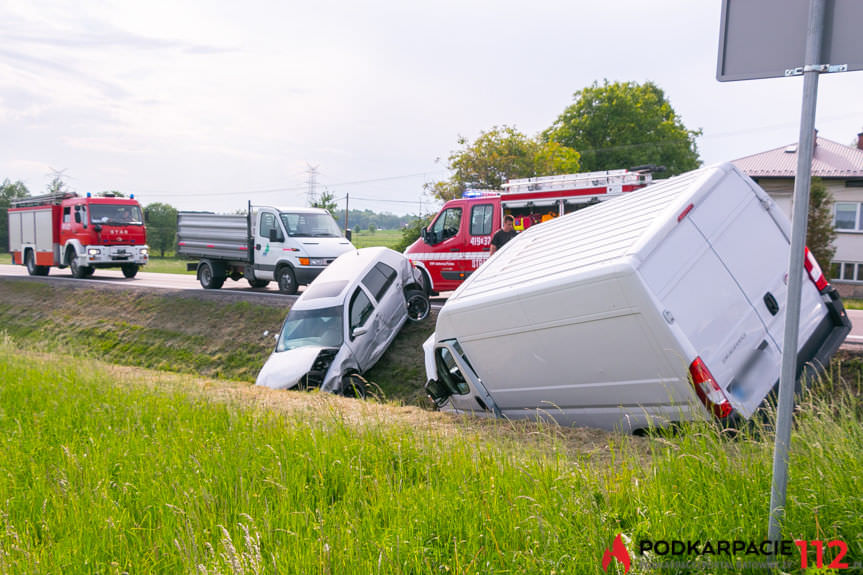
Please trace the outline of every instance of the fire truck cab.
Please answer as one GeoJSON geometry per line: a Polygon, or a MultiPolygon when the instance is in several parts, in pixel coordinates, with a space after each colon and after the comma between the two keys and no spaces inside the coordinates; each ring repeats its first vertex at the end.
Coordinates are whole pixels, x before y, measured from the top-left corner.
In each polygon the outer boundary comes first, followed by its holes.
{"type": "Polygon", "coordinates": [[[488,259],[493,234],[500,229],[504,215],[513,215],[515,231],[522,231],[532,226],[648,185],[652,182],[651,169],[618,170],[509,180],[501,190],[467,190],[461,198],[447,201],[428,227],[422,230],[420,238],[406,249],[405,254],[422,271],[426,289],[432,293],[454,290],[488,259]]]}
{"type": "Polygon", "coordinates": [[[81,197],[74,193],[57,193],[15,200],[8,211],[10,250],[15,264],[26,265],[29,275],[48,275],[51,265],[61,268],[70,267],[73,277],[80,278],[91,276],[97,268],[119,267],[127,278],[135,277],[141,265],[148,263],[149,251],[141,207],[134,197],[126,198],[107,195],[103,197],[81,197]]]}

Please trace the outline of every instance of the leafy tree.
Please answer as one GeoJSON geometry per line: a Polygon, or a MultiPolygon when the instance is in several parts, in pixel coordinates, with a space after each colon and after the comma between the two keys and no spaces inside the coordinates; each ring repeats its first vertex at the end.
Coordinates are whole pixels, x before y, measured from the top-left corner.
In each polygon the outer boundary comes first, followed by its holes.
{"type": "Polygon", "coordinates": [[[810,187],[810,201],[807,222],[807,233],[806,244],[821,266],[826,271],[832,260],[836,250],[833,245],[836,235],[833,225],[833,198],[820,178],[813,178],[810,187]]]}
{"type": "Polygon", "coordinates": [[[368,231],[372,234],[374,234],[376,231],[376,226],[374,223],[370,223],[368,226],[368,231]]]}
{"type": "Polygon", "coordinates": [[[473,143],[460,136],[457,143],[463,148],[450,154],[448,168],[454,172],[450,179],[426,185],[427,190],[439,199],[444,200],[455,198],[468,188],[489,189],[499,189],[508,179],[572,173],[579,171],[579,153],[564,144],[554,141],[542,141],[538,138],[530,138],[509,126],[495,127],[487,132],[483,132],[473,143]]]}
{"type": "Polygon", "coordinates": [[[147,222],[148,244],[154,249],[159,249],[161,257],[165,258],[165,252],[173,249],[175,245],[177,228],[177,210],[170,205],[162,203],[152,203],[145,206],[145,211],[147,222]]]}
{"type": "Polygon", "coordinates": [[[49,193],[60,193],[71,192],[68,186],[62,179],[60,173],[55,173],[50,183],[46,185],[46,191],[49,193]]]}
{"type": "Polygon", "coordinates": [[[392,248],[396,251],[403,252],[420,237],[422,228],[427,228],[435,214],[428,214],[424,216],[413,216],[412,220],[402,228],[402,238],[398,244],[392,248]]]}
{"type": "Polygon", "coordinates": [[[336,214],[337,206],[333,193],[326,191],[321,193],[318,199],[311,202],[311,207],[326,209],[331,214],[336,214]]]}
{"type": "Polygon", "coordinates": [[[20,180],[12,183],[7,177],[0,186],[0,246],[9,247],[9,240],[8,219],[7,214],[12,200],[28,197],[30,194],[27,188],[20,180]]]}
{"type": "Polygon", "coordinates": [[[649,164],[664,165],[669,176],[697,168],[700,164],[695,138],[701,134],[701,130],[688,130],[667,100],[663,91],[653,83],[618,82],[610,83],[606,79],[602,85],[596,83],[575,93],[573,102],[542,135],[545,141],[558,143],[578,151],[581,155],[581,168],[585,171],[611,170],[649,164]]]}

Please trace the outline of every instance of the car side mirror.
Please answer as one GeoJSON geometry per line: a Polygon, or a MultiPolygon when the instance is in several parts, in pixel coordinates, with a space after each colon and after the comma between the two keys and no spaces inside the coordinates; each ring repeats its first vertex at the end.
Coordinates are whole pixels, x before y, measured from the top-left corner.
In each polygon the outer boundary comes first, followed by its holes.
{"type": "Polygon", "coordinates": [[[348,229],[346,229],[345,232],[345,238],[349,241],[353,240],[352,239],[352,230],[348,229]]]}
{"type": "Polygon", "coordinates": [[[76,211],[74,215],[75,222],[78,224],[80,224],[82,220],[80,212],[78,212],[76,211]]]}
{"type": "Polygon", "coordinates": [[[351,334],[352,339],[366,334],[367,332],[368,334],[368,328],[363,326],[362,326],[354,328],[351,334]]]}
{"type": "Polygon", "coordinates": [[[278,242],[280,241],[279,237],[278,230],[274,229],[270,229],[269,232],[269,241],[272,242],[278,242]]]}

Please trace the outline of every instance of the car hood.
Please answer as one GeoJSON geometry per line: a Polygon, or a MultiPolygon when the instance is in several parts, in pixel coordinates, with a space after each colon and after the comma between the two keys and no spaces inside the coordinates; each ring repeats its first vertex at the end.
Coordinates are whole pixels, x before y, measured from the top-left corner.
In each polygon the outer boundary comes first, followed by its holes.
{"type": "Polygon", "coordinates": [[[308,346],[285,351],[272,353],[257,376],[255,385],[278,389],[288,389],[296,386],[303,377],[308,373],[319,353],[324,348],[320,346],[308,346]]]}

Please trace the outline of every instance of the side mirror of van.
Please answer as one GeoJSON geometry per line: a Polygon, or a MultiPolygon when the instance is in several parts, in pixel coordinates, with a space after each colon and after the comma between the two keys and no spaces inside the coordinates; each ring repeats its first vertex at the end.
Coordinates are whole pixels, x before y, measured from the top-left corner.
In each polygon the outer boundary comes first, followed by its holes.
{"type": "Polygon", "coordinates": [[[272,242],[278,242],[283,241],[280,237],[278,230],[274,229],[270,229],[269,232],[269,241],[272,242]]]}
{"type": "Polygon", "coordinates": [[[353,240],[352,239],[352,230],[348,229],[346,229],[345,232],[345,238],[349,241],[353,240]]]}

